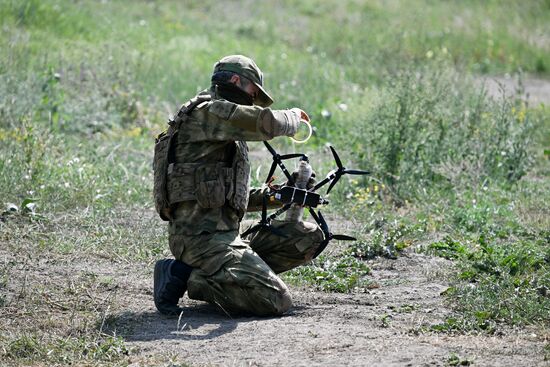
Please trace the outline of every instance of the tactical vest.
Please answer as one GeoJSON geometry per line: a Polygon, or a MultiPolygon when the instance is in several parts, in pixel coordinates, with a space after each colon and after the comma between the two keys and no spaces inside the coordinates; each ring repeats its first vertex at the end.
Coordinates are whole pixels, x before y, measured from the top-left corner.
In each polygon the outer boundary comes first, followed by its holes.
{"type": "Polygon", "coordinates": [[[163,220],[168,221],[172,220],[172,211],[176,204],[186,201],[196,201],[199,206],[206,209],[222,207],[226,202],[237,211],[240,218],[244,216],[248,203],[250,166],[248,158],[248,148],[245,142],[238,141],[234,143],[236,148],[230,164],[224,162],[202,163],[183,163],[174,161],[174,148],[180,127],[185,128],[185,124],[194,108],[204,102],[210,101],[211,95],[198,95],[183,105],[173,119],[169,121],[169,128],[156,138],[153,164],[154,176],[154,197],[156,210],[163,220]]]}

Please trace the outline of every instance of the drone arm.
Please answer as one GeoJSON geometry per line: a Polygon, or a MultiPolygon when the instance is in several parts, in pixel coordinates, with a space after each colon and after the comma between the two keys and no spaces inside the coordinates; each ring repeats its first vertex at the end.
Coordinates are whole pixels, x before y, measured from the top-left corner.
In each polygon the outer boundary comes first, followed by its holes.
{"type": "Polygon", "coordinates": [[[283,206],[275,212],[268,217],[269,222],[270,221],[274,219],[278,216],[285,212],[289,209],[290,209],[291,205],[292,204],[286,204],[283,206]]]}

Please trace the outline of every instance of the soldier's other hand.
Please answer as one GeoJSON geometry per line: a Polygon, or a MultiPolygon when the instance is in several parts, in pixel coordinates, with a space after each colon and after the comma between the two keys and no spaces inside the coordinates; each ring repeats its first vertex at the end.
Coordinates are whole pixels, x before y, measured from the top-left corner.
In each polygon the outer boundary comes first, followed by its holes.
{"type": "Polygon", "coordinates": [[[285,110],[281,111],[284,116],[284,124],[282,124],[281,133],[276,134],[277,136],[282,135],[291,137],[295,135],[298,130],[300,124],[304,121],[309,121],[309,116],[302,110],[298,108],[293,108],[289,110],[285,110]]]}
{"type": "MultiPolygon", "coordinates": [[[[309,190],[311,189],[315,186],[316,182],[316,178],[315,180],[316,175],[315,171],[312,171],[312,173],[306,185],[306,189],[309,190]]],[[[297,179],[299,174],[298,171],[294,171],[291,175],[293,182],[296,182],[297,179]]],[[[287,181],[286,185],[289,186],[296,186],[294,185],[290,185],[290,181],[287,181]]]]}

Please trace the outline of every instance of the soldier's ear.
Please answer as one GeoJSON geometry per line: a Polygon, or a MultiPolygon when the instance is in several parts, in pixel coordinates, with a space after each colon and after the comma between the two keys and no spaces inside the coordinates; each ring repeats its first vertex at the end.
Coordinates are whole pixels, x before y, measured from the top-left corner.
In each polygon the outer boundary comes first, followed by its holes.
{"type": "Polygon", "coordinates": [[[230,78],[230,82],[238,86],[240,86],[241,82],[240,84],[240,79],[239,75],[235,74],[230,78]]]}

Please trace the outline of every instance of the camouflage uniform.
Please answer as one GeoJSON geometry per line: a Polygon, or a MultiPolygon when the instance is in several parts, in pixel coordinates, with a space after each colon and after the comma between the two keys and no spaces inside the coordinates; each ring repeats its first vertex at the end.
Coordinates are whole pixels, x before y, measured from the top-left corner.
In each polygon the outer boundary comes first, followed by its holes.
{"type": "Polygon", "coordinates": [[[260,208],[264,190],[249,190],[248,183],[250,168],[246,141],[260,141],[287,134],[284,112],[262,107],[237,104],[221,99],[214,88],[201,92],[199,96],[211,95],[212,100],[197,105],[183,123],[175,139],[173,159],[175,163],[168,171],[167,189],[171,202],[177,202],[172,211],[169,226],[169,242],[171,251],[175,258],[194,268],[187,283],[189,297],[215,304],[229,313],[249,313],[257,315],[279,315],[288,310],[292,303],[288,288],[276,274],[289,270],[310,260],[323,238],[322,231],[314,224],[301,222],[295,223],[275,222],[274,226],[279,228],[285,237],[274,234],[269,230],[263,229],[244,238],[239,235],[254,223],[241,221],[248,208],[260,208]]]}

